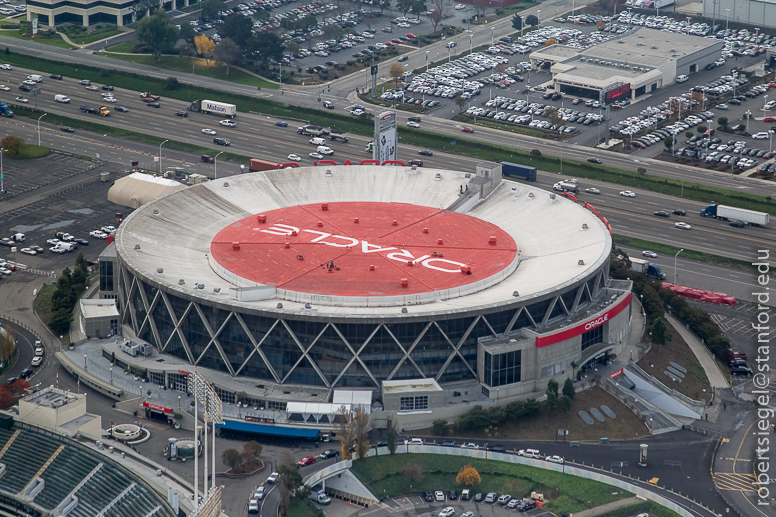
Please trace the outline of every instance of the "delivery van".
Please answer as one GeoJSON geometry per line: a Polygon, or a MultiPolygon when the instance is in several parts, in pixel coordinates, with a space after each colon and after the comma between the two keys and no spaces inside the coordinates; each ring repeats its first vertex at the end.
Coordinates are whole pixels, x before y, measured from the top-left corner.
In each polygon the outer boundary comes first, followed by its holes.
{"type": "Polygon", "coordinates": [[[318,146],[322,146],[326,144],[326,138],[316,137],[309,140],[309,143],[318,146]]]}
{"type": "Polygon", "coordinates": [[[65,95],[63,95],[59,94],[54,96],[54,100],[57,102],[65,103],[69,103],[72,101],[65,95]]]}
{"type": "Polygon", "coordinates": [[[41,75],[35,74],[33,74],[26,77],[28,78],[26,79],[34,81],[37,83],[41,82],[43,81],[43,77],[41,75]]]}
{"type": "Polygon", "coordinates": [[[323,155],[333,155],[334,151],[329,147],[321,145],[317,147],[317,152],[323,155]]]}

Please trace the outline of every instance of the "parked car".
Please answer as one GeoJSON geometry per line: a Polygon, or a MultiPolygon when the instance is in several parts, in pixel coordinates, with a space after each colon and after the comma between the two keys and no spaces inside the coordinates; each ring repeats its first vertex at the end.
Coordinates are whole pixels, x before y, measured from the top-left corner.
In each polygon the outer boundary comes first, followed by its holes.
{"type": "Polygon", "coordinates": [[[338,450],[334,449],[329,449],[324,451],[320,454],[320,458],[325,459],[327,459],[332,457],[336,457],[338,454],[338,450]]]}
{"type": "Polygon", "coordinates": [[[439,512],[438,516],[441,517],[452,517],[455,513],[455,509],[452,507],[447,507],[445,508],[439,512]]]}
{"type": "Polygon", "coordinates": [[[297,462],[297,467],[305,467],[313,464],[316,462],[316,458],[313,456],[306,456],[297,462]]]}
{"type": "Polygon", "coordinates": [[[503,494],[497,499],[498,504],[504,505],[508,504],[511,499],[511,495],[507,494],[503,494]]]}
{"type": "Polygon", "coordinates": [[[491,492],[486,495],[485,500],[486,503],[493,503],[497,500],[498,494],[494,492],[491,492]]]}
{"type": "Polygon", "coordinates": [[[439,502],[443,502],[445,499],[444,492],[440,491],[435,491],[434,496],[435,500],[439,502]]]}
{"type": "Polygon", "coordinates": [[[428,491],[424,491],[422,495],[425,501],[428,502],[432,502],[434,501],[434,497],[432,493],[428,491]]]}
{"type": "Polygon", "coordinates": [[[270,484],[275,484],[277,481],[280,475],[278,472],[272,472],[268,478],[267,478],[266,482],[270,484]]]}

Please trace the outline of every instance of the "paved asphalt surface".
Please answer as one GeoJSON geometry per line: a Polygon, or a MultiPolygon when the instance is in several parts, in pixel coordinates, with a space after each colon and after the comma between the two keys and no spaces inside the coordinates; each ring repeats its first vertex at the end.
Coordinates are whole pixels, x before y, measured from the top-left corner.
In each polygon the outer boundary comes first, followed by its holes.
{"type": "Polygon", "coordinates": [[[9,325],[13,330],[15,336],[19,352],[19,356],[13,367],[0,378],[0,382],[5,382],[9,379],[18,378],[23,369],[30,367],[34,370],[34,374],[26,380],[33,386],[36,382],[36,376],[35,374],[38,369],[30,366],[31,361],[34,356],[35,342],[38,338],[26,328],[18,325],[6,318],[0,316],[0,324],[4,329],[9,325]]]}

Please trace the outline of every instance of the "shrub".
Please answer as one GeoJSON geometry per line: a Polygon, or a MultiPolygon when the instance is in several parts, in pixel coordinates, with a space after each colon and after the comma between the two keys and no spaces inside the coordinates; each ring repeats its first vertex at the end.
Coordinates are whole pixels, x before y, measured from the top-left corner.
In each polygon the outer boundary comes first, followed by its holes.
{"type": "Polygon", "coordinates": [[[530,151],[530,154],[533,156],[542,156],[542,155],[541,151],[537,149],[534,149],[530,151]]]}

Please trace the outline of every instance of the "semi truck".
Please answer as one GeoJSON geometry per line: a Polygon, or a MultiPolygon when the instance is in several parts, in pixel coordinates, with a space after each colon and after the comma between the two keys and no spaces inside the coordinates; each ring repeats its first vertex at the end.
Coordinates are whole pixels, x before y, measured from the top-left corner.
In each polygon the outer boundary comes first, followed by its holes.
{"type": "Polygon", "coordinates": [[[656,278],[662,280],[666,279],[666,275],[657,264],[651,263],[647,260],[635,258],[631,258],[631,269],[635,271],[647,275],[645,276],[656,278]]]}
{"type": "Polygon", "coordinates": [[[528,181],[536,181],[537,176],[535,167],[528,166],[507,162],[501,162],[502,166],[502,176],[515,177],[523,178],[528,181]]]}
{"type": "Polygon", "coordinates": [[[579,189],[578,183],[575,181],[564,180],[556,183],[553,186],[554,190],[559,191],[567,192],[571,192],[578,193],[579,189]]]}
{"type": "Polygon", "coordinates": [[[306,125],[297,128],[297,134],[315,137],[321,137],[329,134],[329,131],[319,126],[313,125],[306,125]]]}
{"type": "Polygon", "coordinates": [[[254,172],[270,170],[274,170],[278,169],[278,165],[276,162],[272,162],[259,159],[250,159],[249,164],[249,171],[254,172]]]}
{"type": "Polygon", "coordinates": [[[332,130],[329,137],[331,141],[341,140],[344,144],[348,142],[348,138],[346,133],[342,131],[334,130],[332,130]]]}
{"type": "Polygon", "coordinates": [[[84,104],[80,106],[80,110],[90,114],[98,114],[106,117],[110,115],[110,111],[106,106],[97,107],[93,105],[88,104],[84,104]]]}
{"type": "Polygon", "coordinates": [[[4,117],[12,118],[14,115],[13,111],[11,110],[9,106],[4,103],[0,103],[0,114],[4,117]]]}
{"type": "Polygon", "coordinates": [[[194,100],[187,109],[191,111],[209,114],[214,114],[231,118],[235,118],[237,115],[237,110],[236,105],[210,100],[194,100]]]}
{"type": "Polygon", "coordinates": [[[752,226],[766,226],[769,222],[769,214],[766,213],[716,204],[711,204],[699,212],[702,217],[710,217],[723,220],[739,220],[752,226]]]}

